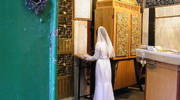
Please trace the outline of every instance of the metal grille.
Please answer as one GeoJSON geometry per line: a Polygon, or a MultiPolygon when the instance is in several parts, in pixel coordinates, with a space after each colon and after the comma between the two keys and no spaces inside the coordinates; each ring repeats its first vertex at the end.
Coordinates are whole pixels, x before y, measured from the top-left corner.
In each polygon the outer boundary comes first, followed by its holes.
{"type": "Polygon", "coordinates": [[[58,71],[58,76],[66,76],[74,74],[73,73],[73,56],[70,54],[60,54],[58,57],[58,69],[57,73],[58,71]]]}
{"type": "Polygon", "coordinates": [[[72,10],[73,5],[72,0],[60,0],[59,3],[59,23],[58,27],[59,35],[60,38],[71,38],[72,36],[72,22],[73,8],[72,10]]]}
{"type": "MultiPolygon", "coordinates": [[[[146,0],[146,7],[160,6],[165,5],[170,5],[180,3],[180,0],[146,0]]],[[[143,0],[137,0],[139,4],[140,3],[142,6],[143,0]]]]}
{"type": "Polygon", "coordinates": [[[59,0],[59,14],[58,19],[59,17],[58,26],[58,66],[57,70],[58,82],[58,99],[59,99],[67,97],[73,96],[73,65],[74,60],[73,55],[73,43],[72,34],[73,36],[72,29],[72,24],[73,6],[73,0],[59,0]]]}

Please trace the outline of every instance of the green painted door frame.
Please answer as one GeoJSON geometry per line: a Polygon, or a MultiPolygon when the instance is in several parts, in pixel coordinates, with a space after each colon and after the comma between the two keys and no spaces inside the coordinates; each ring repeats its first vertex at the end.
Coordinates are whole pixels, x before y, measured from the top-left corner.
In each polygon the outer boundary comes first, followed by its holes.
{"type": "Polygon", "coordinates": [[[57,94],[56,89],[56,68],[57,70],[56,66],[57,50],[56,52],[57,44],[57,36],[56,38],[57,34],[56,35],[57,31],[57,25],[58,19],[57,21],[58,17],[57,18],[58,14],[58,1],[56,0],[51,0],[52,2],[52,7],[51,22],[50,27],[51,25],[50,29],[51,27],[50,33],[51,31],[51,44],[52,44],[50,48],[50,64],[49,69],[50,67],[49,73],[49,77],[50,75],[49,80],[49,100],[55,100],[57,99],[56,92],[57,94]]]}
{"type": "Polygon", "coordinates": [[[49,0],[48,6],[42,14],[37,15],[30,11],[25,7],[25,0],[2,0],[0,4],[0,100],[56,100],[56,41],[57,17],[58,0],[49,0]]]}

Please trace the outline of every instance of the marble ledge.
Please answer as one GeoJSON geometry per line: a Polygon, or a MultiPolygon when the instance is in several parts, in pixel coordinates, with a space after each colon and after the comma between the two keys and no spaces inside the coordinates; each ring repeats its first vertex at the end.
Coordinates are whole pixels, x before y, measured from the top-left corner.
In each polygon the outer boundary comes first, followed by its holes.
{"type": "Polygon", "coordinates": [[[160,62],[174,65],[178,65],[179,67],[180,63],[180,54],[178,54],[171,52],[166,52],[152,51],[144,49],[136,49],[136,56],[140,58],[145,57],[143,58],[148,59],[160,62]]]}

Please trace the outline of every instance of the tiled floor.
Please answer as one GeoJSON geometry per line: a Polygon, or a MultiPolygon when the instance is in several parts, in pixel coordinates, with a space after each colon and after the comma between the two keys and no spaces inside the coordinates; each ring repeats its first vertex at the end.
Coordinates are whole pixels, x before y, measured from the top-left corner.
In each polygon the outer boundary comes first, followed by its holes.
{"type": "MultiPolygon", "coordinates": [[[[120,91],[119,91],[115,93],[115,100],[144,100],[144,92],[138,91],[140,90],[130,89],[125,89],[120,91]]],[[[67,98],[65,99],[60,99],[63,100],[73,100],[73,98],[67,98]]],[[[81,98],[80,100],[91,100],[89,99],[81,98]]]]}

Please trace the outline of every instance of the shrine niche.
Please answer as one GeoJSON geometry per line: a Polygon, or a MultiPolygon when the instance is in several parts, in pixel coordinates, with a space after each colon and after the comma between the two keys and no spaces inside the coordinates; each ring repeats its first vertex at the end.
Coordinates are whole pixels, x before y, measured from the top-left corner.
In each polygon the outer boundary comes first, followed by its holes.
{"type": "Polygon", "coordinates": [[[141,19],[140,6],[137,5],[134,0],[118,1],[118,0],[111,0],[109,1],[101,1],[97,2],[96,6],[97,6],[96,10],[95,19],[95,29],[98,30],[96,29],[100,26],[104,26],[107,30],[108,32],[114,47],[115,48],[116,56],[117,57],[122,58],[120,57],[126,58],[130,58],[134,56],[135,54],[134,50],[140,45],[141,45],[141,19]]]}
{"type": "MultiPolygon", "coordinates": [[[[98,0],[96,4],[95,17],[95,33],[99,26],[103,26],[106,28],[112,42],[114,49],[115,49],[116,57],[112,58],[113,61],[114,59],[117,63],[115,69],[113,73],[115,73],[114,82],[114,90],[127,87],[136,83],[135,71],[134,62],[132,59],[135,59],[135,49],[139,47],[141,44],[141,15],[140,8],[141,8],[136,1],[137,0],[98,0]],[[128,76],[125,79],[124,76],[128,76]]],[[[96,40],[96,35],[95,38],[96,40]]]]}

